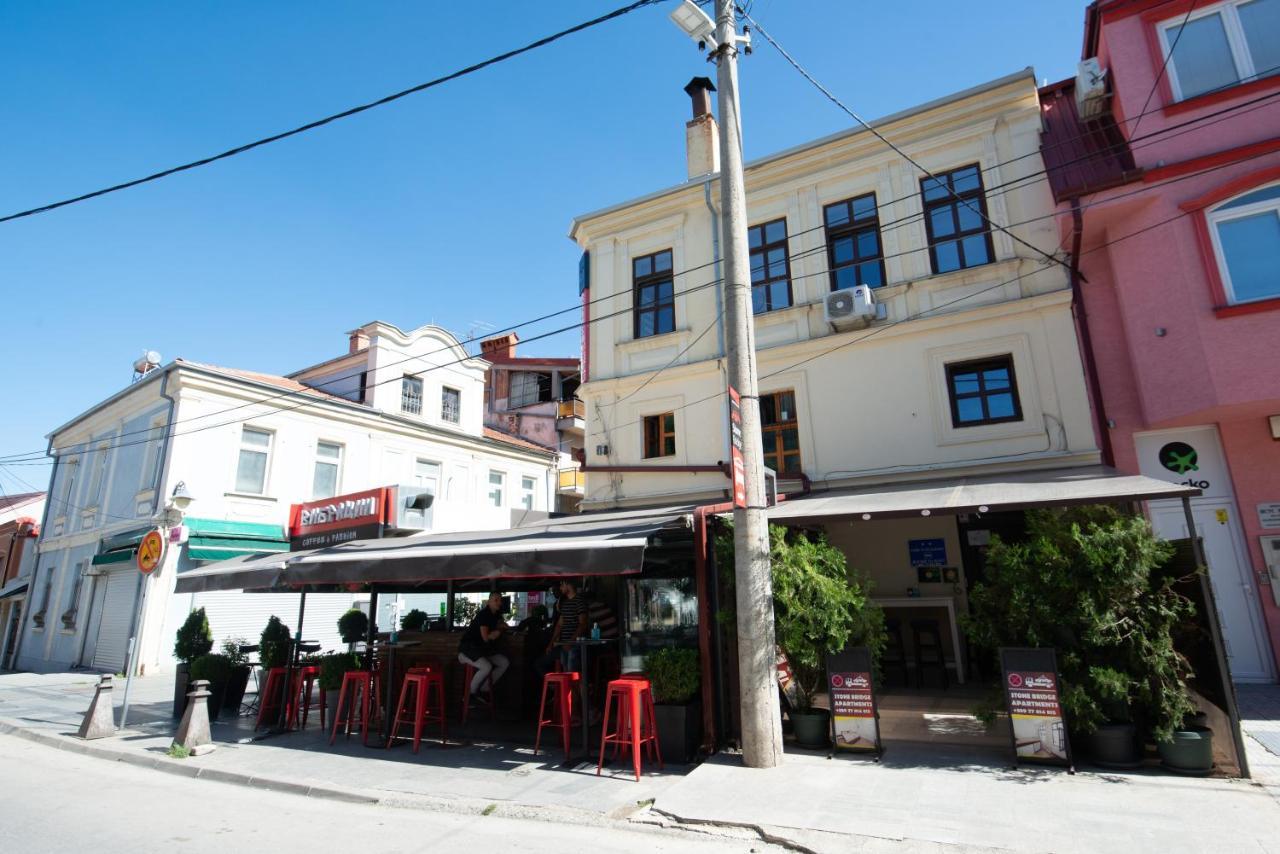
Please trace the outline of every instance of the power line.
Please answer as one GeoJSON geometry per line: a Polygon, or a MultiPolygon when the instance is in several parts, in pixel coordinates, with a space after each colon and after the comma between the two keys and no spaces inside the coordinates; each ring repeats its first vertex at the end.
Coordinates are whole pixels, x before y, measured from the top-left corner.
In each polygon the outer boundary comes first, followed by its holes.
{"type": "Polygon", "coordinates": [[[466,76],[557,41],[565,37],[599,25],[647,6],[654,5],[662,0],[638,0],[613,11],[539,39],[524,46],[498,55],[434,79],[355,107],[307,123],[284,132],[265,137],[211,156],[170,168],[136,179],[59,201],[0,217],[0,223],[51,211],[63,207],[158,180],[182,172],[208,165],[372,109],[466,76]]]}

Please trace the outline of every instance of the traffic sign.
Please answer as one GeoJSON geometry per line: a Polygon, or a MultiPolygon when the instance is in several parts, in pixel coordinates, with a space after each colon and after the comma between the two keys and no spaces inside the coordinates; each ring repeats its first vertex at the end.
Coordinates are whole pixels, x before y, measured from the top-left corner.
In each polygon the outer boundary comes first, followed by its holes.
{"type": "Polygon", "coordinates": [[[158,529],[153,529],[144,536],[139,544],[136,556],[136,562],[139,569],[144,575],[149,575],[158,567],[162,559],[165,547],[164,538],[158,529]]]}

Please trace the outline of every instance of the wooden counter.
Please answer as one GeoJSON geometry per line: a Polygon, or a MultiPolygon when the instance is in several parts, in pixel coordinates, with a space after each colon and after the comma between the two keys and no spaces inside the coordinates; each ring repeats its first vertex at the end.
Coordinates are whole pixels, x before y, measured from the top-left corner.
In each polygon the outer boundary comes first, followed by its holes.
{"type": "MultiPolygon", "coordinates": [[[[400,632],[397,637],[400,645],[395,648],[393,684],[395,688],[393,702],[398,702],[400,688],[405,673],[409,668],[427,665],[442,667],[445,673],[446,707],[451,721],[460,717],[463,690],[461,683],[466,666],[458,660],[458,651],[464,631],[449,632],[400,632]]],[[[526,635],[508,632],[500,643],[499,651],[509,659],[510,667],[494,688],[498,719],[532,718],[538,701],[533,658],[526,660],[526,635]]],[[[385,673],[386,652],[384,646],[379,654],[380,665],[385,673]]],[[[542,653],[544,649],[530,650],[534,657],[542,653]]],[[[379,640],[385,644],[388,637],[384,634],[379,640]]],[[[487,716],[487,709],[479,713],[487,716]]]]}

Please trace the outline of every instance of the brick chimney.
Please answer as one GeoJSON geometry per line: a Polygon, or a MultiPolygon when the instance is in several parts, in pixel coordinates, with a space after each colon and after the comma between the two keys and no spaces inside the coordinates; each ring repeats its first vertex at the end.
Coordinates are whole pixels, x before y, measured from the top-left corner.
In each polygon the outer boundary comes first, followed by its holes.
{"type": "Polygon", "coordinates": [[[349,354],[357,352],[368,347],[369,341],[369,336],[366,330],[359,329],[349,333],[349,354]]]}
{"type": "Polygon", "coordinates": [[[481,357],[494,361],[501,361],[514,358],[516,354],[516,347],[519,339],[516,333],[512,332],[481,341],[481,357]]]}
{"type": "Polygon", "coordinates": [[[718,124],[711,111],[710,93],[716,90],[709,77],[694,77],[683,89],[691,98],[693,118],[686,125],[686,139],[688,178],[692,179],[711,173],[718,173],[720,169],[718,124]]]}

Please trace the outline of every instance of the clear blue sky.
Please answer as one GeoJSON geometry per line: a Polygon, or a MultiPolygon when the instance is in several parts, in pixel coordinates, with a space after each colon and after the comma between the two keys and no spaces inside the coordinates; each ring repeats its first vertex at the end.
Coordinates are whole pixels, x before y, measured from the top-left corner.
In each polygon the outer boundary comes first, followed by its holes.
{"type": "MultiPolygon", "coordinates": [[[[478,321],[501,327],[575,302],[577,249],[565,236],[572,216],[682,181],[687,79],[712,69],[666,18],[674,1],[637,12],[471,77],[209,167],[46,214],[0,225],[0,287],[7,321],[0,352],[9,374],[9,404],[0,423],[0,455],[44,448],[44,433],[125,385],[140,351],[282,374],[345,351],[345,331],[375,318],[409,329],[433,320],[464,337],[478,321]]],[[[205,156],[424,81],[624,4],[622,0],[455,2],[74,2],[0,3],[0,91],[5,131],[0,137],[0,214],[11,213],[205,156]]],[[[881,116],[1031,66],[1052,81],[1072,74],[1080,45],[1085,0],[896,0],[755,0],[753,15],[812,72],[865,117],[881,116]]],[[[851,123],[761,42],[741,67],[746,154],[751,159],[847,127],[851,123]]],[[[529,345],[528,353],[577,355],[577,333],[529,345]]],[[[0,475],[5,491],[22,490],[13,472],[43,488],[48,469],[31,466],[0,475]]]]}

